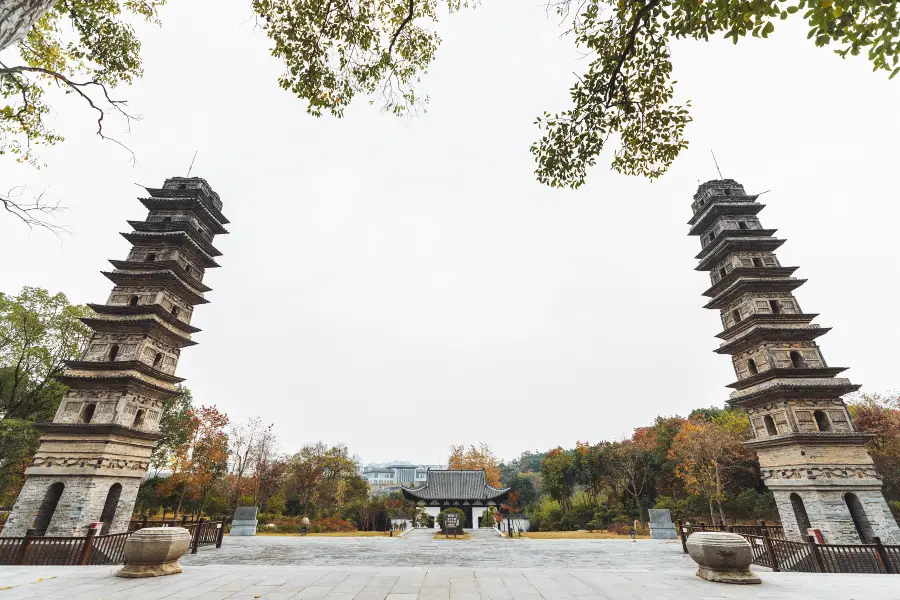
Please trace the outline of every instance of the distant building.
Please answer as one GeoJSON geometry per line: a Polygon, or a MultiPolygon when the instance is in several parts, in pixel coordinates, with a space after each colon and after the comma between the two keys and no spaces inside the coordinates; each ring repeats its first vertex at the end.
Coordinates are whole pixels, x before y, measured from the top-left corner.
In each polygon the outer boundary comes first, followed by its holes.
{"type": "Polygon", "coordinates": [[[360,475],[367,480],[373,493],[378,494],[385,494],[398,491],[403,487],[417,487],[423,485],[427,479],[427,473],[429,469],[446,469],[446,465],[417,465],[401,461],[390,463],[375,463],[364,466],[361,470],[360,475]]]}
{"type": "MultiPolygon", "coordinates": [[[[497,509],[508,496],[510,488],[495,488],[488,485],[484,470],[444,470],[432,469],[427,472],[427,479],[424,485],[413,488],[404,487],[401,492],[406,499],[414,502],[427,514],[435,519],[435,528],[439,527],[437,518],[441,511],[451,508],[457,508],[465,513],[466,521],[465,527],[477,529],[483,526],[480,522],[484,513],[492,508],[497,509]]],[[[523,522],[516,525],[520,530],[527,527],[523,522]]],[[[494,527],[494,522],[482,524],[485,527],[494,527]]]]}

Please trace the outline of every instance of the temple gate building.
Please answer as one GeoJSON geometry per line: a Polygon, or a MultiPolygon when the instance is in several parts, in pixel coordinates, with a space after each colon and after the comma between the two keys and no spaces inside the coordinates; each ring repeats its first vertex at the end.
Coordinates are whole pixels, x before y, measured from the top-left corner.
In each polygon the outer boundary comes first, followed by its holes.
{"type": "Polygon", "coordinates": [[[876,535],[885,543],[900,543],[900,531],[883,497],[881,480],[865,447],[870,436],[857,431],[841,396],[860,387],[839,376],[846,368],[828,366],[816,340],[831,329],[812,324],[817,314],[804,312],[792,293],[806,281],[792,277],[797,267],[782,266],[775,252],[786,240],[774,238],[775,230],[763,228],[757,216],[765,206],[757,202],[757,195],[747,195],[740,183],[727,179],[702,183],[694,197],[690,234],[700,236],[702,247],[697,270],[710,272],[712,286],[703,294],[711,299],[705,307],[720,310],[723,330],[717,337],[723,340],[716,353],[730,355],[738,380],[731,384],[730,406],[743,408],[750,419],[752,438],[745,444],[757,452],[764,482],[774,494],[786,536],[805,540],[809,528],[821,530],[825,543],[868,543],[876,535]]]}
{"type": "Polygon", "coordinates": [[[407,500],[413,501],[435,520],[435,528],[439,527],[437,517],[440,512],[448,508],[457,508],[465,512],[467,528],[479,529],[479,519],[491,506],[499,510],[499,506],[508,496],[510,488],[497,489],[488,485],[484,470],[427,470],[425,485],[415,488],[403,488],[402,493],[407,500]]]}
{"type": "Polygon", "coordinates": [[[212,244],[215,235],[226,233],[221,199],[202,178],[169,178],[160,189],[147,188],[150,197],[140,199],[150,213],[144,221],[128,221],[134,231],[122,234],[133,246],[125,260],[111,260],[114,270],[102,273],[115,285],[105,304],[89,304],[95,314],[83,320],[94,332],[82,359],[68,362],[60,381],[70,387],[51,422],[39,425],[42,432],[39,449],[26,472],[26,480],[3,531],[3,536],[21,536],[31,529],[36,535],[84,536],[92,522],[104,522],[102,533],[126,532],[141,481],[147,471],[151,454],[159,435],[160,418],[166,401],[179,394],[175,372],[181,349],[195,344],[190,335],[200,330],[190,325],[194,307],[207,302],[202,295],[210,289],[202,282],[207,269],[219,266],[214,259],[221,254],[212,244]]]}

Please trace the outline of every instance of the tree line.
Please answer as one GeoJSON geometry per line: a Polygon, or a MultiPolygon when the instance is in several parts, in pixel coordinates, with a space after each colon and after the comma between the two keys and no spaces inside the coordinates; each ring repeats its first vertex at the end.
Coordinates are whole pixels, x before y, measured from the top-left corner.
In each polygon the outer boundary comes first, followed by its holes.
{"type": "MultiPolygon", "coordinates": [[[[511,487],[520,500],[517,512],[526,513],[535,529],[555,530],[614,528],[633,519],[648,520],[650,508],[671,509],[674,518],[714,523],[755,522],[761,519],[777,523],[778,515],[773,496],[762,483],[756,454],[741,443],[750,435],[748,419],[742,410],[711,407],[693,410],[686,418],[678,416],[658,416],[651,425],[636,428],[631,436],[621,441],[580,442],[570,449],[559,447],[545,451],[528,451],[511,461],[499,464],[502,484],[511,487]]],[[[846,399],[857,430],[874,435],[868,449],[883,480],[883,491],[895,518],[900,519],[900,395],[894,394],[853,394],[846,399]]]]}
{"type": "MultiPolygon", "coordinates": [[[[715,522],[777,520],[774,500],[761,481],[756,455],[741,443],[749,434],[749,420],[741,410],[713,408],[694,409],[687,417],[661,416],[623,440],[576,443],[575,447],[523,452],[516,460],[499,460],[488,443],[451,446],[447,462],[451,469],[484,469],[488,486],[512,488],[500,513],[526,513],[536,529],[608,528],[637,519],[646,520],[650,508],[669,508],[677,518],[715,522]]],[[[384,529],[392,516],[404,515],[421,523],[428,520],[397,493],[374,497],[359,470],[359,460],[343,445],[309,444],[292,453],[282,453],[272,427],[258,417],[236,422],[216,406],[198,405],[188,387],[166,405],[160,420],[161,438],[152,455],[149,476],[139,489],[136,514],[229,516],[238,505],[258,506],[265,520],[290,528],[307,516],[319,530],[384,529]]],[[[24,473],[38,445],[37,422],[51,420],[67,388],[53,379],[63,371],[66,360],[81,357],[91,333],[79,320],[89,309],[71,305],[63,294],[50,295],[46,290],[26,287],[16,296],[0,294],[0,507],[11,507],[24,481],[24,473]]],[[[884,493],[895,515],[900,515],[900,395],[853,395],[847,399],[856,428],[873,436],[868,448],[884,481],[884,493]]]]}

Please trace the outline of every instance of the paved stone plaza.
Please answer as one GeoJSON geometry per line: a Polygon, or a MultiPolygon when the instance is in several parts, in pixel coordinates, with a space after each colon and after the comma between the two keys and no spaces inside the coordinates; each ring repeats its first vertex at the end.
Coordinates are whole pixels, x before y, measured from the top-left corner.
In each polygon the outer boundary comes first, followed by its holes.
{"type": "Polygon", "coordinates": [[[703,581],[694,576],[694,563],[681,552],[679,543],[645,540],[504,540],[487,531],[476,532],[473,541],[432,540],[432,531],[415,531],[401,538],[351,538],[277,537],[227,538],[221,550],[206,549],[183,558],[184,574],[151,579],[124,579],[113,576],[118,567],[0,567],[0,600],[39,599],[92,600],[223,599],[308,600],[606,600],[733,599],[900,600],[900,584],[896,577],[880,575],[822,575],[775,573],[756,568],[764,583],[757,586],[734,586],[703,581]]]}
{"type": "Polygon", "coordinates": [[[554,540],[502,539],[491,530],[472,530],[473,540],[433,540],[433,530],[414,530],[401,538],[281,537],[267,536],[226,538],[222,548],[214,551],[204,551],[182,558],[183,565],[281,565],[391,567],[396,566],[542,568],[566,567],[617,570],[626,565],[633,570],[677,570],[690,569],[694,562],[681,552],[679,541],[629,540],[554,540]]]}

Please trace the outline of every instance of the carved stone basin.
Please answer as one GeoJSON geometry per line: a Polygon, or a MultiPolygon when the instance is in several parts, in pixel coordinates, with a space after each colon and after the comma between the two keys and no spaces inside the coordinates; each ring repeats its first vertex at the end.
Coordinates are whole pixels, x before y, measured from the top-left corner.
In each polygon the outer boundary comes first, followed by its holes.
{"type": "Polygon", "coordinates": [[[762,582],[749,568],[752,561],[752,557],[750,544],[741,536],[733,533],[719,532],[696,532],[689,536],[686,543],[688,551],[691,557],[698,565],[697,576],[710,581],[727,583],[748,584],[757,584],[762,582]]]}
{"type": "Polygon", "coordinates": [[[180,527],[155,527],[142,529],[134,533],[127,539],[124,549],[125,566],[116,574],[121,577],[149,577],[182,573],[178,559],[185,554],[191,544],[191,537],[187,529],[180,527]]]}

